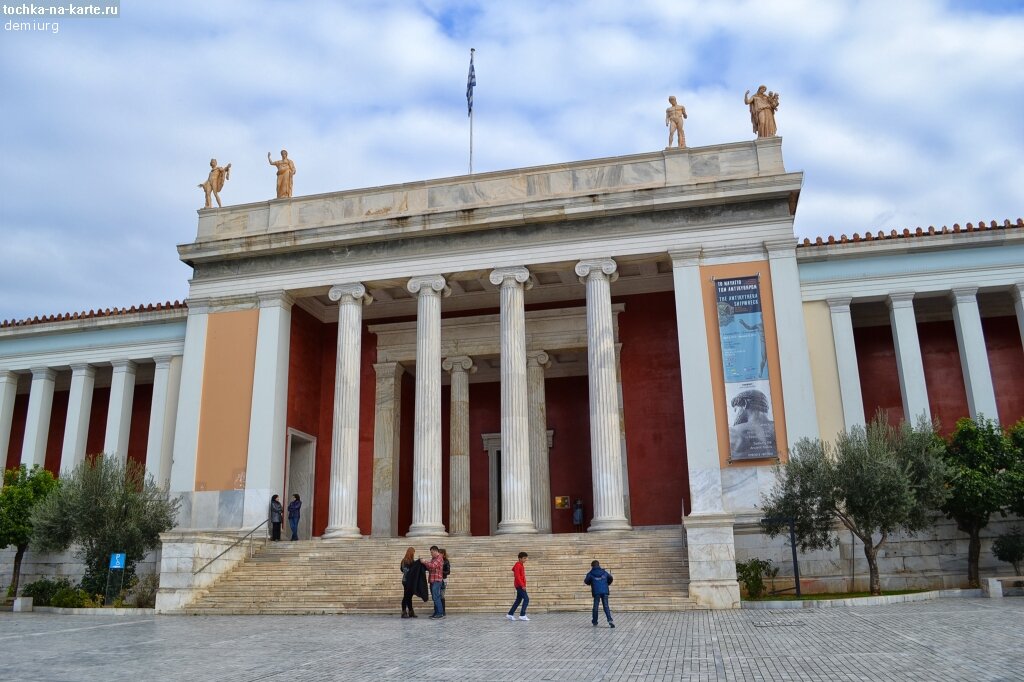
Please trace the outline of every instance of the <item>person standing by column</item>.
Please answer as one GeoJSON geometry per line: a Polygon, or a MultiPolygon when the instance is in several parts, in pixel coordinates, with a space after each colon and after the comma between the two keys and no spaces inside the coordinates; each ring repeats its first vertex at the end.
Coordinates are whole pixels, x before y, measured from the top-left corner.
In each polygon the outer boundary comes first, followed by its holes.
{"type": "Polygon", "coordinates": [[[574,528],[574,532],[578,533],[583,532],[584,512],[582,499],[577,499],[574,506],[572,514],[572,521],[574,528]]]}
{"type": "Polygon", "coordinates": [[[516,620],[515,611],[521,605],[519,620],[524,621],[531,620],[526,616],[526,612],[529,602],[529,597],[526,588],[526,582],[525,565],[528,559],[528,555],[525,551],[518,554],[518,560],[514,565],[512,569],[514,576],[514,585],[516,592],[516,598],[506,617],[510,620],[516,620]]]}
{"type": "Polygon", "coordinates": [[[443,584],[443,571],[444,559],[436,545],[430,547],[431,560],[422,559],[421,561],[428,570],[428,580],[430,588],[431,598],[434,605],[434,612],[431,617],[433,619],[441,619],[445,617],[443,604],[441,595],[443,584]]]}
{"type": "Polygon", "coordinates": [[[601,567],[599,561],[595,560],[591,563],[592,568],[584,578],[584,583],[591,587],[593,600],[592,624],[595,628],[598,623],[598,607],[600,602],[603,608],[607,623],[611,629],[615,627],[608,603],[610,592],[610,586],[613,581],[613,576],[601,567]]]}
{"type": "Polygon", "coordinates": [[[293,499],[288,506],[288,519],[291,532],[291,541],[296,541],[299,539],[298,534],[298,527],[301,511],[301,500],[299,494],[293,494],[293,499]]]}
{"type": "Polygon", "coordinates": [[[447,613],[445,596],[451,568],[449,558],[445,548],[440,548],[439,551],[443,559],[442,577],[441,598],[442,611],[445,615],[447,613]]]}
{"type": "Polygon", "coordinates": [[[271,541],[279,541],[281,538],[281,526],[283,518],[283,506],[279,500],[279,496],[275,493],[271,499],[269,511],[269,518],[271,526],[271,541]]]}

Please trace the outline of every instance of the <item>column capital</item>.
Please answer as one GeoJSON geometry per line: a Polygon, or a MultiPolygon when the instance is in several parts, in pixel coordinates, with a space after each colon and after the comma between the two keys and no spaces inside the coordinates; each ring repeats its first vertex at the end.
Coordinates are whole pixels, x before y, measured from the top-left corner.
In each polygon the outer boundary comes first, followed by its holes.
{"type": "Polygon", "coordinates": [[[949,294],[950,298],[953,303],[965,302],[976,302],[977,298],[978,286],[974,286],[972,287],[960,287],[950,290],[949,294]]]}
{"type": "Polygon", "coordinates": [[[289,310],[294,303],[294,298],[287,292],[283,290],[269,290],[257,292],[258,299],[260,308],[279,307],[289,310]]]}
{"type": "Polygon", "coordinates": [[[852,297],[835,297],[833,298],[827,298],[826,300],[831,312],[848,313],[850,312],[850,306],[852,301],[852,297]]]}
{"type": "Polygon", "coordinates": [[[673,267],[699,266],[702,256],[702,247],[691,247],[693,248],[669,250],[668,254],[672,262],[673,267]]]}
{"type": "Polygon", "coordinates": [[[212,306],[212,300],[208,297],[189,297],[186,301],[188,308],[188,314],[190,315],[208,314],[212,306]]]}
{"type": "Polygon", "coordinates": [[[11,382],[16,384],[18,381],[18,375],[12,370],[0,370],[0,383],[11,382]]]}
{"type": "Polygon", "coordinates": [[[450,295],[450,290],[443,275],[428,275],[424,276],[418,276],[410,278],[407,283],[407,290],[411,293],[417,295],[435,295],[446,296],[450,295]]]}
{"type": "Polygon", "coordinates": [[[532,288],[533,284],[530,271],[525,266],[516,266],[512,267],[495,268],[489,275],[489,280],[493,285],[502,286],[522,286],[526,289],[532,288]]]}
{"type": "Polygon", "coordinates": [[[476,373],[477,367],[470,356],[451,356],[446,358],[442,362],[442,368],[446,371],[453,373],[476,373]]]}
{"type": "Polygon", "coordinates": [[[385,378],[398,379],[405,371],[404,366],[396,362],[386,362],[384,363],[375,363],[373,366],[378,379],[385,378]]]}
{"type": "Polygon", "coordinates": [[[1018,281],[1011,285],[1010,289],[1011,295],[1016,303],[1024,300],[1024,281],[1018,281]]]}
{"type": "Polygon", "coordinates": [[[539,366],[543,368],[547,368],[550,367],[551,363],[549,354],[543,350],[536,351],[529,351],[527,354],[527,367],[535,367],[539,366]]]}
{"type": "Polygon", "coordinates": [[[169,367],[175,356],[171,355],[163,355],[159,356],[155,356],[153,359],[157,369],[165,369],[169,367]]]}
{"type": "Polygon", "coordinates": [[[601,258],[599,259],[592,259],[582,260],[577,263],[575,267],[575,272],[579,278],[581,283],[592,277],[603,279],[607,278],[610,282],[614,282],[618,277],[617,268],[617,264],[612,258],[601,258]]]}
{"type": "Polygon", "coordinates": [[[40,379],[54,380],[56,376],[56,371],[54,368],[42,366],[43,367],[38,366],[30,368],[33,380],[40,379]]]}
{"type": "Polygon", "coordinates": [[[889,294],[887,298],[887,304],[890,309],[905,308],[913,308],[913,301],[915,294],[914,292],[895,292],[889,294]]]}
{"type": "Polygon", "coordinates": [[[137,366],[135,362],[131,360],[112,360],[111,363],[114,373],[122,373],[135,374],[136,372],[137,366]]]}
{"type": "Polygon", "coordinates": [[[354,283],[345,283],[332,286],[328,292],[328,296],[331,301],[337,302],[341,305],[367,305],[371,304],[373,300],[372,296],[368,294],[365,286],[360,283],[356,282],[354,283]]]}
{"type": "Polygon", "coordinates": [[[95,376],[96,367],[87,363],[75,363],[70,365],[73,376],[86,376],[88,377],[95,376]]]}

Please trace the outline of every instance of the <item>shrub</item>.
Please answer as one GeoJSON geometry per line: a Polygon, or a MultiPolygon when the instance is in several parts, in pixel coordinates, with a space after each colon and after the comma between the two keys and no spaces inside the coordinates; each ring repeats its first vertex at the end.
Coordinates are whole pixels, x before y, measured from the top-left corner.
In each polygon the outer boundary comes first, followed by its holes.
{"type": "Polygon", "coordinates": [[[65,587],[57,591],[52,597],[50,601],[50,606],[62,608],[83,608],[84,600],[87,595],[81,590],[71,587],[65,587]]]}
{"type": "Polygon", "coordinates": [[[34,598],[33,604],[36,606],[49,606],[53,597],[61,590],[72,589],[72,584],[67,578],[55,579],[44,578],[25,585],[21,589],[22,596],[34,598]]]}
{"type": "Polygon", "coordinates": [[[766,575],[774,579],[778,571],[770,560],[754,558],[744,562],[736,562],[737,579],[745,585],[748,596],[755,599],[763,595],[765,586],[764,579],[766,575]]]}
{"type": "Polygon", "coordinates": [[[1019,528],[1014,528],[1011,532],[1003,534],[996,538],[993,544],[993,554],[1001,561],[1009,563],[1013,566],[1015,574],[1019,576],[1024,575],[1024,537],[1019,528]]]}
{"type": "Polygon", "coordinates": [[[155,607],[156,594],[159,588],[159,573],[152,573],[144,576],[133,585],[130,591],[129,601],[134,603],[135,608],[151,608],[155,607]]]}

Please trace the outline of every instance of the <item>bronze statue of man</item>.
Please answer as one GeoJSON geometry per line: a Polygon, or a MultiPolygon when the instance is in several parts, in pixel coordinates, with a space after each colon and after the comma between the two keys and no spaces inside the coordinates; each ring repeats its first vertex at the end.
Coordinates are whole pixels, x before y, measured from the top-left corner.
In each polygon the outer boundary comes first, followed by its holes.
{"type": "Polygon", "coordinates": [[[205,182],[197,186],[205,191],[205,204],[204,208],[211,208],[211,194],[216,200],[218,207],[222,206],[219,195],[219,191],[223,189],[225,181],[229,179],[231,163],[224,167],[217,166],[217,159],[211,159],[210,164],[211,169],[208,178],[205,182]]]}
{"type": "Polygon", "coordinates": [[[288,154],[287,150],[281,150],[281,158],[278,162],[272,160],[270,152],[268,152],[268,162],[277,168],[277,199],[292,197],[293,189],[293,177],[297,171],[294,162],[288,158],[288,154]]]}
{"type": "Polygon", "coordinates": [[[670,96],[668,100],[671,106],[666,109],[665,125],[669,127],[668,149],[672,147],[673,137],[678,134],[678,148],[685,148],[685,137],[683,129],[683,119],[687,118],[685,107],[678,104],[675,96],[670,96]]]}

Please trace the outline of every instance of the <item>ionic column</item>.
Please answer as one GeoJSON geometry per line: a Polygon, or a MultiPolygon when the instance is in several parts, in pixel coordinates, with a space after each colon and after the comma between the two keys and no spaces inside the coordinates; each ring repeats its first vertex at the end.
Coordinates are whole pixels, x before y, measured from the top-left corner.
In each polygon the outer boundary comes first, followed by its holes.
{"type": "MultiPolygon", "coordinates": [[[[188,303],[188,315],[184,341],[179,396],[179,408],[175,416],[170,483],[171,496],[182,496],[190,503],[195,487],[199,425],[205,367],[205,355],[210,307],[209,299],[189,298],[188,303]]],[[[192,528],[192,519],[187,510],[178,517],[178,527],[192,528]]]]}
{"type": "Polygon", "coordinates": [[[493,269],[489,277],[491,283],[500,286],[500,354],[501,376],[501,455],[502,517],[497,530],[497,534],[537,532],[532,515],[528,402],[527,394],[524,288],[532,286],[529,270],[523,266],[493,269]]]}
{"type": "Polygon", "coordinates": [[[34,465],[44,466],[56,371],[48,367],[36,367],[31,369],[32,377],[22,451],[21,463],[30,468],[34,465]]]}
{"type": "Polygon", "coordinates": [[[551,504],[549,456],[547,429],[545,384],[545,369],[551,366],[550,359],[546,351],[535,351],[527,353],[527,374],[529,409],[529,429],[532,514],[538,533],[551,533],[551,504]]]}
{"type": "Polygon", "coordinates": [[[976,296],[978,287],[954,288],[950,293],[952,303],[954,323],[970,414],[973,419],[983,416],[998,421],[998,413],[979,307],[976,296]]]}
{"type": "Polygon", "coordinates": [[[625,517],[619,424],[614,330],[611,306],[610,285],[617,277],[615,260],[609,259],[582,260],[575,266],[575,272],[586,286],[590,420],[594,516],[588,531],[629,529],[630,525],[625,517]]]}
{"type": "Polygon", "coordinates": [[[69,396],[68,410],[63,441],[60,470],[60,475],[65,476],[77,467],[85,458],[95,378],[95,367],[85,363],[71,365],[72,375],[69,396]]]}
{"type": "Polygon", "coordinates": [[[1015,311],[1022,343],[1024,346],[1024,282],[1018,282],[1011,286],[1011,295],[1013,299],[1015,311]]]}
{"type": "Polygon", "coordinates": [[[926,383],[913,303],[914,294],[910,291],[889,294],[887,301],[889,309],[905,418],[907,422],[914,423],[920,416],[931,419],[926,383]]]}
{"type": "Polygon", "coordinates": [[[116,360],[112,362],[113,369],[104,443],[104,453],[116,457],[122,464],[126,463],[136,374],[136,364],[129,360],[116,360]]]}
{"type": "Polygon", "coordinates": [[[6,465],[13,419],[13,412],[16,399],[18,382],[18,375],[11,371],[5,370],[0,370],[0,466],[6,465]]]}
{"type": "Polygon", "coordinates": [[[374,443],[372,515],[371,535],[378,537],[397,537],[399,479],[402,378],[405,371],[403,366],[395,362],[375,363],[376,381],[374,443]]]}
{"type": "Polygon", "coordinates": [[[177,411],[181,375],[182,361],[181,356],[160,356],[155,358],[155,366],[152,401],[147,446],[146,464],[147,474],[152,475],[159,486],[169,485],[174,437],[174,423],[177,411]]]}
{"type": "Polygon", "coordinates": [[[335,380],[329,512],[328,526],[323,537],[361,537],[357,521],[360,369],[362,322],[362,308],[373,301],[361,283],[349,283],[333,286],[329,292],[329,299],[339,302],[339,312],[335,380]]]}
{"type": "Polygon", "coordinates": [[[451,294],[442,275],[412,277],[407,284],[408,291],[417,296],[417,326],[414,457],[413,468],[413,506],[412,523],[408,532],[409,537],[446,535],[442,514],[441,372],[441,297],[451,294]]]}
{"type": "Polygon", "coordinates": [[[865,418],[850,306],[851,297],[826,299],[829,305],[838,373],[845,428],[848,430],[855,426],[865,426],[865,418]]]}
{"type": "Polygon", "coordinates": [[[442,368],[450,373],[451,378],[450,423],[450,479],[449,534],[457,536],[468,536],[470,532],[470,507],[469,420],[469,375],[477,370],[470,356],[453,356],[445,359],[442,364],[442,368]]]}

